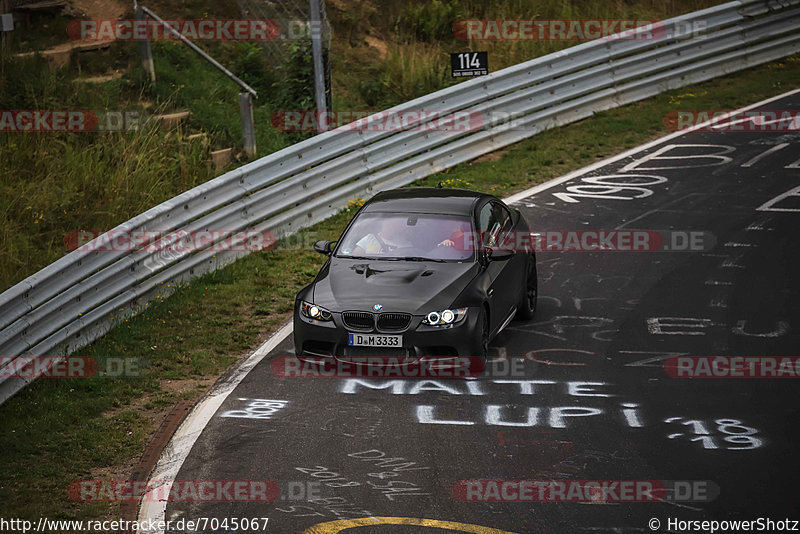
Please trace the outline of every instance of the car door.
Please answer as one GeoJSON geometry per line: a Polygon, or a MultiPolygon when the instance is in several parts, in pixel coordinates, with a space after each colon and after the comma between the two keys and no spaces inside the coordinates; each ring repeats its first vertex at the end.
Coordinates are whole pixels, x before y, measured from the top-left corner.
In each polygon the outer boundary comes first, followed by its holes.
{"type": "Polygon", "coordinates": [[[498,208],[502,213],[503,224],[500,238],[506,250],[514,251],[513,257],[508,260],[503,272],[504,290],[509,296],[512,308],[518,306],[525,289],[528,261],[527,249],[524,245],[525,241],[517,238],[523,237],[518,233],[525,230],[520,230],[519,224],[515,225],[515,221],[510,209],[503,202],[496,202],[498,208]]]}
{"type": "MultiPolygon", "coordinates": [[[[503,323],[517,304],[518,296],[514,291],[510,291],[509,287],[515,287],[519,285],[514,276],[513,258],[509,260],[485,262],[485,273],[488,278],[488,286],[487,293],[489,300],[491,319],[490,329],[495,332],[503,323]]],[[[478,224],[482,245],[481,250],[497,246],[503,241],[505,233],[511,230],[512,222],[510,213],[506,208],[496,201],[489,201],[479,211],[478,224]]]]}

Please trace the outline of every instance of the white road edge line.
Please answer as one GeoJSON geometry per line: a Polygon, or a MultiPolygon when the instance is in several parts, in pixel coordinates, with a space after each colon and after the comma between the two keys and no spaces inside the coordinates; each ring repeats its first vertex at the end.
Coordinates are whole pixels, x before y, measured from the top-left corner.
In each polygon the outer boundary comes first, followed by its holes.
{"type": "MultiPolygon", "coordinates": [[[[150,519],[156,524],[165,520],[167,500],[156,500],[154,496],[157,488],[162,488],[159,495],[168,495],[172,485],[197,439],[218,409],[230,394],[256,365],[287,337],[293,332],[292,324],[290,321],[274,334],[251,354],[223,381],[218,381],[207,395],[198,402],[181,424],[161,454],[153,471],[148,480],[148,488],[153,488],[144,497],[137,518],[141,526],[150,519]]],[[[139,528],[138,533],[163,533],[164,529],[148,530],[139,528]]]]}
{"type": "MultiPolygon", "coordinates": [[[[168,495],[171,485],[196,441],[217,410],[228,396],[257,364],[279,344],[292,333],[293,327],[290,321],[260,346],[232,372],[231,376],[223,382],[215,384],[212,389],[191,411],[179,427],[160,456],[148,482],[148,487],[158,488],[164,486],[162,495],[168,495]]],[[[672,133],[640,146],[535,186],[504,199],[508,205],[560,184],[601,167],[625,158],[664,142],[708,125],[713,121],[709,120],[692,128],[672,133]]],[[[165,516],[167,501],[154,500],[149,492],[144,498],[137,517],[140,524],[150,521],[155,524],[165,520],[165,516]]],[[[736,110],[736,112],[747,111],[800,92],[799,88],[736,110]]],[[[150,530],[139,529],[139,534],[162,534],[164,529],[150,530]]]]}

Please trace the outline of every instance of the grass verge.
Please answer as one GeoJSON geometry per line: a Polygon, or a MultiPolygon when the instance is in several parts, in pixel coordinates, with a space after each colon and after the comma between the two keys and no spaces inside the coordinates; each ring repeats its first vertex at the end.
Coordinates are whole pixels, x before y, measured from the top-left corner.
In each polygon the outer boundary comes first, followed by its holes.
{"type": "MultiPolygon", "coordinates": [[[[222,270],[200,278],[165,301],[154,302],[146,312],[122,324],[81,353],[98,359],[133,356],[147,360],[147,370],[141,377],[121,379],[39,380],[0,407],[0,450],[4,451],[0,468],[0,515],[8,517],[95,518],[113,517],[119,512],[117,503],[84,504],[71,501],[65,492],[71,482],[86,479],[120,479],[127,477],[153,431],[176,401],[198,399],[224,370],[290,317],[295,292],[311,280],[325,259],[307,247],[299,248],[293,243],[309,243],[317,239],[336,239],[354,211],[353,207],[281,243],[276,250],[251,255],[222,270]]],[[[800,86],[800,62],[795,57],[604,112],[575,124],[548,131],[506,149],[420,181],[416,185],[431,185],[441,181],[452,187],[465,187],[504,196],[668,133],[662,118],[670,111],[692,109],[733,109],[800,86]]]]}

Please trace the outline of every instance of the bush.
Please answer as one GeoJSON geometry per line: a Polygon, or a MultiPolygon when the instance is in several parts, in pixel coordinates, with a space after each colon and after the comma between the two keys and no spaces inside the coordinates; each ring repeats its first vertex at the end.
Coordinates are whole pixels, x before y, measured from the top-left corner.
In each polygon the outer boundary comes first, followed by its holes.
{"type": "Polygon", "coordinates": [[[409,6],[404,15],[400,17],[397,26],[398,34],[400,28],[410,31],[412,36],[420,40],[429,42],[453,38],[453,25],[462,15],[461,5],[454,1],[433,0],[425,4],[409,6]]]}
{"type": "Polygon", "coordinates": [[[362,81],[359,86],[359,94],[367,105],[372,108],[379,107],[384,98],[386,90],[384,86],[377,80],[373,78],[369,78],[362,81]]]}
{"type": "Polygon", "coordinates": [[[288,110],[294,110],[299,109],[303,110],[314,109],[315,105],[314,90],[312,44],[309,40],[293,41],[287,48],[288,52],[288,59],[279,69],[279,81],[273,84],[274,100],[277,109],[288,110]]]}

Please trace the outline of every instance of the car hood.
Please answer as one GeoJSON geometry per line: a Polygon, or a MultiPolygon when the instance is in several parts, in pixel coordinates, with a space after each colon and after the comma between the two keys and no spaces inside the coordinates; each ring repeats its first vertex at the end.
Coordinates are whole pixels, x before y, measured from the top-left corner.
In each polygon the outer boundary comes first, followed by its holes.
{"type": "Polygon", "coordinates": [[[431,311],[449,308],[467,285],[478,272],[478,264],[474,262],[446,262],[358,260],[353,259],[331,258],[330,262],[321,270],[314,285],[312,297],[315,304],[336,312],[351,310],[371,311],[376,303],[382,305],[382,312],[403,312],[421,315],[431,311]]]}

